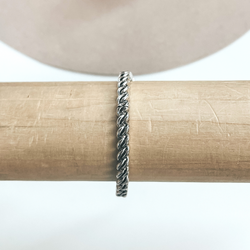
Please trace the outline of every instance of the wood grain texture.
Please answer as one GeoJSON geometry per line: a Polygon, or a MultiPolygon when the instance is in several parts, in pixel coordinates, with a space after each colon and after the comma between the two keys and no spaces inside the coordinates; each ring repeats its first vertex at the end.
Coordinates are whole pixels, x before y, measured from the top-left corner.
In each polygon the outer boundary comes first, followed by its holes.
{"type": "MultiPolygon", "coordinates": [[[[136,81],[131,84],[130,93],[130,181],[190,181],[213,182],[250,182],[250,81],[226,82],[142,82],[136,81]]],[[[32,83],[0,83],[0,180],[65,180],[114,181],[116,172],[116,82],[36,82],[32,83]]]]}

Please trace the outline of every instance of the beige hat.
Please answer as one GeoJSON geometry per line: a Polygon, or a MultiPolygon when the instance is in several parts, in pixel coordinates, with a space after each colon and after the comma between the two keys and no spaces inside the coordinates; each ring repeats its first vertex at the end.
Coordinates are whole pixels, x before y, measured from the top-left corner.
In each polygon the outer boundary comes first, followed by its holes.
{"type": "Polygon", "coordinates": [[[215,52],[224,47],[245,33],[250,27],[250,0],[244,0],[156,0],[128,0],[124,1],[112,0],[52,0],[48,1],[40,0],[0,0],[0,39],[16,49],[44,63],[66,69],[88,73],[111,75],[115,75],[122,70],[128,70],[136,74],[142,74],[165,70],[189,63],[215,52]]]}

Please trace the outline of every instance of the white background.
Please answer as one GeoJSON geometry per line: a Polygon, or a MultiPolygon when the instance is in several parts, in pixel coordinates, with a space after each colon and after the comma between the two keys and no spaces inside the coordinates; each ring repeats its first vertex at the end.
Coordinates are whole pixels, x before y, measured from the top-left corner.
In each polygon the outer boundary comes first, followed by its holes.
{"type": "MultiPolygon", "coordinates": [[[[115,197],[115,182],[40,182],[0,181],[0,250],[34,250],[95,249],[116,249],[135,249],[212,250],[232,249],[243,250],[250,250],[250,184],[214,183],[142,183],[130,182],[128,197],[124,199],[115,197]]],[[[135,76],[135,80],[250,80],[250,31],[238,40],[222,50],[206,58],[191,64],[173,70],[147,75],[135,76]]],[[[112,77],[75,73],[45,65],[25,56],[0,42],[0,82],[23,81],[97,81],[116,80],[118,77],[112,77]]]]}

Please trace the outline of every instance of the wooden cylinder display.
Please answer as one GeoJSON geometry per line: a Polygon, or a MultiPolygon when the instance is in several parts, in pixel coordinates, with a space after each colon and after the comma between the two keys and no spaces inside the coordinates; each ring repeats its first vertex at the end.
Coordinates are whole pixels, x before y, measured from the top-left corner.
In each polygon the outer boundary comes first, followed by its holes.
{"type": "MultiPolygon", "coordinates": [[[[161,81],[149,82],[133,81],[130,87],[130,171],[129,175],[130,181],[177,181],[222,182],[250,182],[250,81],[190,82],[165,82],[161,81]]],[[[116,106],[117,82],[27,82],[25,83],[0,83],[0,180],[59,180],[116,181],[116,106]]]]}

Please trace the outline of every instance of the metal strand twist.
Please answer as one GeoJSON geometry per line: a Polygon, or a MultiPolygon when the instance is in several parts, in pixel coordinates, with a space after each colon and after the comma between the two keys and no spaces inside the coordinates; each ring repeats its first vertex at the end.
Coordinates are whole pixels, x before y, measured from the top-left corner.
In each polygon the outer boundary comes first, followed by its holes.
{"type": "Polygon", "coordinates": [[[133,80],[133,76],[131,72],[125,71],[121,71],[118,78],[117,99],[117,128],[118,126],[117,133],[117,140],[118,138],[117,147],[118,151],[117,156],[117,162],[118,160],[117,167],[118,173],[116,176],[117,179],[116,184],[116,195],[120,197],[127,197],[129,179],[128,174],[129,176],[129,97],[128,90],[129,88],[128,83],[133,80]]]}

